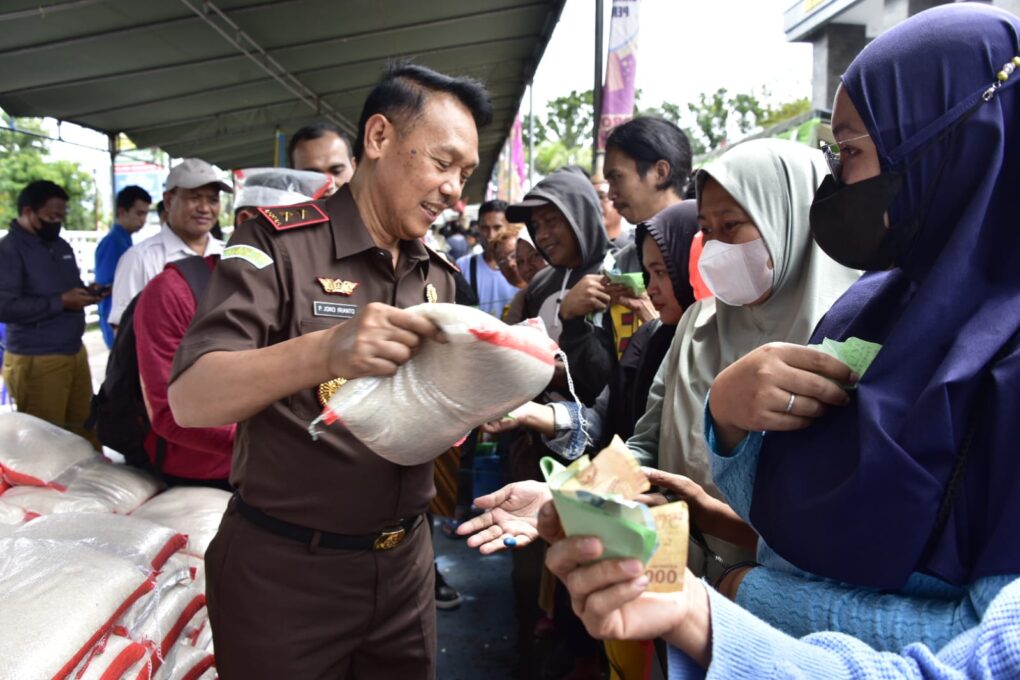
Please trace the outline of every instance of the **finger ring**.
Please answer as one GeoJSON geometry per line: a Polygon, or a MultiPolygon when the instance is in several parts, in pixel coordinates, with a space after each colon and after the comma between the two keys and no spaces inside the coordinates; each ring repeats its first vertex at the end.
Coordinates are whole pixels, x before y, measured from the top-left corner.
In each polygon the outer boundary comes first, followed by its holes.
{"type": "Polygon", "coordinates": [[[795,394],[791,392],[786,406],[785,413],[789,415],[792,411],[794,404],[796,396],[795,394]]]}

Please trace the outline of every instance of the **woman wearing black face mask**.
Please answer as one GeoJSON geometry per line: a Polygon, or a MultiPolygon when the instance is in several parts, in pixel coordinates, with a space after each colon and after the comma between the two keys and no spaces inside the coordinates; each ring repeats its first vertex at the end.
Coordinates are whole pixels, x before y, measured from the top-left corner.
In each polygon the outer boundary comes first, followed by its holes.
{"type": "Polygon", "coordinates": [[[820,187],[812,207],[812,232],[819,245],[838,262],[873,270],[833,306],[814,333],[812,342],[858,337],[882,345],[876,359],[851,394],[825,379],[834,375],[811,349],[772,345],[753,352],[722,373],[713,385],[710,405],[720,450],[736,454],[727,465],[740,469],[744,491],[754,488],[748,516],[766,546],[787,561],[776,570],[752,570],[739,585],[737,601],[769,607],[764,591],[783,591],[785,613],[771,620],[791,633],[806,633],[823,621],[885,649],[921,639],[938,646],[958,632],[959,619],[979,615],[992,596],[1020,570],[1020,545],[1015,528],[1020,516],[1020,458],[1013,452],[1020,433],[1020,282],[1015,187],[1020,186],[1020,114],[1016,84],[1020,77],[1020,20],[997,9],[960,5],[927,11],[876,40],[851,64],[835,100],[832,123],[840,154],[828,153],[833,176],[820,187]],[[796,587],[799,569],[850,585],[826,587],[828,595],[796,587]],[[842,597],[870,608],[872,615],[851,625],[834,613],[842,597]],[[878,589],[917,599],[922,618],[884,608],[896,602],[878,589]],[[749,431],[769,430],[761,443],[749,431]]]}
{"type": "MultiPolygon", "coordinates": [[[[1015,454],[1020,412],[1020,282],[1015,187],[1020,186],[1020,19],[1001,10],[962,2],[923,12],[876,39],[849,67],[832,118],[841,149],[840,187],[829,187],[817,197],[816,208],[835,195],[860,208],[862,181],[885,174],[899,179],[873,182],[888,187],[877,210],[842,221],[868,238],[828,242],[828,254],[847,264],[867,263],[879,272],[866,275],[834,305],[811,339],[860,337],[883,345],[852,396],[823,377],[849,371],[819,352],[790,345],[771,345],[751,353],[720,374],[711,390],[709,439],[731,478],[742,464],[743,480],[715,479],[762,536],[758,559],[775,565],[735,574],[737,602],[790,634],[836,630],[852,633],[881,651],[911,645],[903,657],[876,653],[846,636],[823,633],[785,650],[784,639],[695,580],[682,594],[650,593],[636,566],[610,560],[578,567],[598,555],[597,544],[581,537],[563,539],[551,507],[542,509],[541,536],[557,542],[546,561],[561,578],[568,576],[574,605],[591,631],[611,638],[664,636],[676,648],[677,678],[700,666],[723,677],[954,677],[966,675],[1016,677],[1017,615],[986,607],[1000,587],[1019,574],[1020,457],[1015,454]],[[954,658],[929,653],[965,630],[946,647],[954,658]],[[984,624],[1009,628],[990,634],[984,624]]],[[[816,209],[813,231],[844,236],[816,209]]],[[[1017,598],[1016,584],[1001,595],[1017,598]]]]}

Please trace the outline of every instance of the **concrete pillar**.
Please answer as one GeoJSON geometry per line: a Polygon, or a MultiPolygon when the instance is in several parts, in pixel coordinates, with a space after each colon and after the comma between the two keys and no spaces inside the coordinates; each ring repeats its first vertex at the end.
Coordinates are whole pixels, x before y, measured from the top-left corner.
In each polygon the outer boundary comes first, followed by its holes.
{"type": "Polygon", "coordinates": [[[824,26],[812,35],[811,40],[814,46],[813,87],[812,106],[817,109],[830,109],[837,88],[840,82],[840,77],[854,57],[861,51],[868,41],[864,25],[830,23],[824,26]]]}

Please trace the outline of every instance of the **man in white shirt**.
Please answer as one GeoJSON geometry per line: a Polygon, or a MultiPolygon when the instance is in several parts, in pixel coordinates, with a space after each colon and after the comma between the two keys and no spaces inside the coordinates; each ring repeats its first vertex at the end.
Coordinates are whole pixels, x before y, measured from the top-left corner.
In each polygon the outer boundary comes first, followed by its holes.
{"type": "Polygon", "coordinates": [[[517,288],[507,281],[499,269],[494,249],[494,241],[509,227],[505,214],[507,203],[500,200],[493,200],[482,204],[479,209],[478,220],[478,230],[482,252],[464,256],[456,260],[457,265],[477,296],[480,309],[498,318],[502,318],[504,311],[517,292],[517,288]]]}
{"type": "Polygon", "coordinates": [[[168,218],[160,233],[141,242],[126,251],[118,263],[115,273],[109,322],[111,326],[116,326],[128,305],[150,280],[163,271],[166,264],[194,255],[206,256],[222,254],[223,242],[211,236],[209,232],[217,222],[220,211],[220,191],[233,192],[232,188],[218,178],[215,168],[201,159],[185,159],[170,171],[163,196],[168,218]]]}

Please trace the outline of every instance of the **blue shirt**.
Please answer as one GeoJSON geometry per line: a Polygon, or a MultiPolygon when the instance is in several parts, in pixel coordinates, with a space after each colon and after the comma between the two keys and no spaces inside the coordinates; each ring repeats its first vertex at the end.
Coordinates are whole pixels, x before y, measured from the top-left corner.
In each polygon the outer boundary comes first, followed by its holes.
{"type": "Polygon", "coordinates": [[[485,261],[483,253],[460,257],[456,262],[465,278],[477,293],[479,300],[479,308],[497,318],[501,318],[506,307],[519,290],[509,283],[500,271],[491,269],[485,261]],[[476,285],[472,280],[472,270],[471,263],[473,258],[477,258],[476,270],[478,280],[476,285]]]}
{"type": "MultiPolygon", "coordinates": [[[[1004,586],[1015,579],[1015,575],[1003,575],[980,578],[964,587],[957,587],[922,573],[913,573],[900,590],[887,592],[845,584],[813,576],[788,563],[759,538],[757,560],[763,565],[746,574],[737,593],[736,602],[766,622],[789,634],[800,637],[822,630],[833,630],[849,634],[877,650],[894,651],[918,641],[934,649],[941,648],[957,635],[978,625],[989,604],[1004,586]]],[[[763,433],[749,433],[732,452],[724,455],[720,452],[706,398],[705,427],[714,480],[735,512],[748,522],[763,433]]]]}
{"type": "Polygon", "coordinates": [[[709,588],[712,626],[712,658],[707,674],[676,648],[669,648],[669,680],[693,678],[753,678],[757,679],[814,678],[857,680],[961,680],[965,678],[1015,678],[1020,676],[1020,580],[1016,580],[1003,589],[991,603],[979,624],[962,633],[940,648],[914,643],[905,646],[895,653],[877,651],[851,636],[833,632],[822,632],[797,640],[769,626],[709,588]]]}
{"type": "Polygon", "coordinates": [[[69,311],[64,309],[61,297],[64,292],[83,285],[71,246],[61,238],[46,242],[20,225],[16,220],[12,220],[8,234],[0,240],[0,322],[7,323],[7,350],[16,354],[31,355],[76,354],[82,346],[82,337],[85,327],[85,315],[83,311],[69,311]]]}
{"type": "MultiPolygon", "coordinates": [[[[120,225],[115,223],[108,234],[100,241],[95,252],[95,282],[102,285],[112,285],[116,268],[121,256],[133,245],[131,235],[120,225]]],[[[115,336],[114,332],[108,321],[112,303],[112,296],[106,296],[98,304],[99,321],[104,340],[108,348],[112,348],[113,341],[115,336]]]]}

